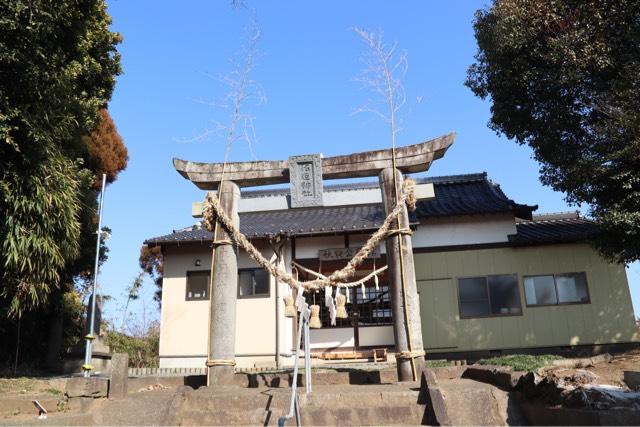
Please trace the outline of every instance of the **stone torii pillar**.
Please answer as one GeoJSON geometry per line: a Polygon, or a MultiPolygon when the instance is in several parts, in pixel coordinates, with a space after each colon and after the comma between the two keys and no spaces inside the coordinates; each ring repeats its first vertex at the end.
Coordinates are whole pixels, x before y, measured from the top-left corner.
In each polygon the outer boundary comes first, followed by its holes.
{"type": "MultiPolygon", "coordinates": [[[[417,289],[412,246],[412,239],[410,234],[401,233],[396,235],[389,236],[385,241],[388,270],[390,279],[389,284],[393,321],[393,325],[396,350],[398,354],[409,351],[420,352],[424,351],[422,336],[419,300],[417,289]]],[[[380,173],[379,177],[385,216],[393,210],[397,196],[402,194],[403,177],[401,172],[392,168],[386,168],[380,173]]],[[[398,381],[410,381],[417,380],[424,369],[425,365],[424,355],[413,358],[416,376],[414,379],[411,359],[397,357],[398,381]]],[[[409,221],[407,207],[403,206],[397,222],[392,223],[390,230],[397,229],[409,229],[409,221]]]]}
{"type": "MultiPolygon", "coordinates": [[[[234,376],[237,286],[238,280],[237,255],[229,236],[219,225],[213,240],[215,250],[214,255],[212,276],[211,300],[209,318],[210,318],[207,369],[207,384],[212,385],[219,385],[232,384],[234,376]]],[[[233,221],[235,226],[239,227],[238,204],[240,197],[240,191],[238,185],[231,181],[223,181],[219,187],[220,204],[223,210],[233,221]]]]}

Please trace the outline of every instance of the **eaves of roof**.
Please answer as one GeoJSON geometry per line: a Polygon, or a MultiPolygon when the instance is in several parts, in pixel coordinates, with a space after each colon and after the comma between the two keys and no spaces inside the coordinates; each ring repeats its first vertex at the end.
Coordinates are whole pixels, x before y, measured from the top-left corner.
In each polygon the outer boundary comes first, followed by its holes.
{"type": "MultiPolygon", "coordinates": [[[[240,232],[251,238],[265,238],[278,235],[297,236],[323,235],[341,233],[369,232],[378,229],[384,220],[384,213],[381,204],[371,204],[282,210],[278,211],[248,212],[240,213],[240,232]]],[[[415,210],[410,219],[413,225],[420,219],[443,217],[512,213],[518,218],[531,219],[532,211],[538,207],[518,204],[503,193],[499,186],[488,179],[486,173],[434,177],[419,179],[418,183],[434,183],[435,199],[419,201],[415,210]]],[[[149,239],[144,243],[152,245],[172,244],[182,242],[211,241],[211,233],[205,230],[192,227],[186,229],[149,239]]],[[[344,184],[325,187],[327,191],[348,191],[379,187],[377,182],[364,182],[366,183],[344,184]]],[[[243,192],[242,197],[265,197],[281,194],[288,194],[288,189],[243,192]]]]}
{"type": "Polygon", "coordinates": [[[577,217],[572,218],[563,218],[548,220],[523,221],[516,224],[517,233],[509,236],[509,240],[512,244],[517,246],[556,243],[568,243],[582,241],[586,241],[594,237],[598,232],[598,228],[596,223],[588,219],[577,217]]]}

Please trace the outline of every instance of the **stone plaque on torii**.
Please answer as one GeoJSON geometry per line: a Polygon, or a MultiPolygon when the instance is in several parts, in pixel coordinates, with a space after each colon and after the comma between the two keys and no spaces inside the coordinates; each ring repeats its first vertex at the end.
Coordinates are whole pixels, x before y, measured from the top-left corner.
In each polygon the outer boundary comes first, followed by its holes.
{"type": "MultiPolygon", "coordinates": [[[[400,193],[403,180],[402,174],[422,172],[428,170],[432,162],[442,157],[453,142],[455,135],[451,133],[418,144],[391,149],[379,150],[325,158],[320,161],[318,156],[297,156],[290,159],[298,165],[312,162],[316,170],[309,172],[320,175],[325,179],[334,179],[379,176],[385,215],[392,211],[395,204],[395,197],[400,193]],[[395,160],[396,170],[391,166],[395,160]]],[[[235,332],[237,281],[237,256],[231,245],[218,243],[215,248],[213,271],[213,288],[211,294],[208,358],[231,363],[210,366],[208,377],[210,384],[228,384],[233,382],[235,351],[235,332]]],[[[220,163],[206,163],[192,162],[174,158],[174,167],[184,177],[203,190],[218,190],[222,209],[234,222],[235,226],[239,228],[238,204],[240,193],[239,187],[249,187],[290,182],[290,176],[306,169],[296,170],[292,174],[288,160],[220,163]]],[[[423,347],[420,315],[412,247],[411,235],[404,233],[388,237],[385,242],[388,264],[394,335],[397,353],[408,353],[410,349],[422,351],[423,347]],[[402,279],[403,275],[407,294],[403,295],[402,279]],[[405,300],[407,313],[405,318],[405,300]]],[[[413,380],[413,368],[420,373],[424,367],[424,356],[397,359],[398,377],[401,382],[413,380]]],[[[314,194],[309,193],[306,202],[304,196],[299,206],[318,206],[322,204],[321,191],[314,194]]],[[[409,229],[408,211],[404,207],[395,226],[399,229],[409,229]]],[[[228,242],[229,238],[221,228],[213,238],[214,242],[228,242]]],[[[300,184],[299,180],[291,186],[300,184]]],[[[317,180],[311,185],[318,185],[317,180]]]]}

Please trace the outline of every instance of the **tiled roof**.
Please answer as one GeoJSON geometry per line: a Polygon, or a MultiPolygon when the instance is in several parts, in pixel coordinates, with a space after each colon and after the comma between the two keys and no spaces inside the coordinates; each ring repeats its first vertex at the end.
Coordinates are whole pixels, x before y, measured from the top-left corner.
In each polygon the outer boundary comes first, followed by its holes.
{"type": "MultiPolygon", "coordinates": [[[[316,235],[360,231],[369,231],[377,229],[384,220],[382,205],[361,205],[357,206],[334,207],[307,209],[294,209],[282,211],[248,212],[240,214],[240,231],[250,238],[280,235],[316,235]]],[[[205,229],[195,226],[180,230],[167,235],[149,239],[146,243],[156,244],[185,242],[212,241],[212,233],[205,229]]]]}
{"type": "MultiPolygon", "coordinates": [[[[266,237],[280,234],[287,235],[313,235],[341,233],[345,231],[371,231],[377,229],[384,219],[382,205],[354,205],[352,206],[328,207],[257,212],[245,212],[240,214],[240,231],[249,237],[266,237]]],[[[419,218],[426,218],[450,216],[492,214],[513,212],[517,217],[531,219],[531,213],[537,206],[520,205],[507,198],[498,185],[488,180],[486,173],[447,176],[419,179],[418,183],[434,183],[435,199],[418,202],[416,212],[410,216],[413,223],[419,218]]],[[[210,241],[212,237],[209,231],[196,227],[191,227],[147,240],[147,244],[165,244],[183,242],[210,241]]],[[[325,187],[325,191],[346,191],[379,187],[377,181],[351,184],[342,184],[325,187]]],[[[246,191],[242,193],[242,198],[257,198],[288,194],[288,188],[271,190],[246,191]]]]}
{"type": "Polygon", "coordinates": [[[416,214],[419,218],[502,213],[513,212],[517,218],[531,219],[531,213],[538,207],[518,204],[507,197],[498,185],[488,180],[486,173],[432,178],[435,190],[435,199],[418,202],[416,214]]]}
{"type": "Polygon", "coordinates": [[[517,234],[509,236],[509,241],[517,245],[525,245],[549,243],[566,243],[586,240],[594,236],[598,231],[597,225],[594,222],[584,218],[574,216],[556,219],[546,220],[520,221],[516,224],[517,234]]]}

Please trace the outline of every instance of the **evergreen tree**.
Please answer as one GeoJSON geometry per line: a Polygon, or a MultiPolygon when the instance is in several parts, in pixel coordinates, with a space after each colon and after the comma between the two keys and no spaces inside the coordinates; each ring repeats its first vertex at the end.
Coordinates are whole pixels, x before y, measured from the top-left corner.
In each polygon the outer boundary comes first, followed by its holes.
{"type": "Polygon", "coordinates": [[[565,192],[568,203],[586,203],[602,231],[595,242],[603,254],[618,262],[631,262],[640,258],[640,3],[636,0],[495,0],[489,8],[477,12],[474,25],[478,48],[476,63],[469,68],[466,84],[477,96],[492,100],[490,128],[532,148],[535,159],[541,163],[541,181],[555,190],[565,192]]]}

